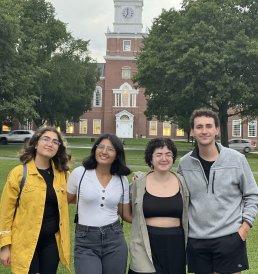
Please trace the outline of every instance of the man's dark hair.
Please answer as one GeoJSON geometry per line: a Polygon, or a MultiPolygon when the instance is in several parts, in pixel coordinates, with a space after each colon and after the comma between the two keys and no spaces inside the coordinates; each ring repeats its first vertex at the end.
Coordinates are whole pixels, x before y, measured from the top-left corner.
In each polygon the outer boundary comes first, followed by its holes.
{"type": "Polygon", "coordinates": [[[152,164],[153,163],[151,163],[154,151],[158,148],[162,148],[166,146],[167,146],[168,150],[169,150],[172,152],[173,156],[173,163],[175,162],[177,155],[177,149],[174,143],[170,138],[165,137],[161,137],[159,138],[155,138],[149,141],[149,142],[146,147],[145,152],[145,162],[147,163],[150,168],[152,164]]]}
{"type": "Polygon", "coordinates": [[[190,121],[191,130],[192,129],[194,129],[194,120],[195,118],[204,116],[209,117],[214,119],[216,129],[220,125],[219,120],[217,113],[209,109],[203,108],[199,108],[201,109],[194,110],[194,111],[191,116],[190,121]]]}
{"type": "Polygon", "coordinates": [[[94,169],[96,168],[98,163],[97,162],[95,157],[95,153],[98,145],[100,144],[102,140],[106,139],[110,140],[116,151],[116,158],[112,164],[111,167],[110,173],[113,175],[119,175],[119,176],[123,175],[128,176],[131,172],[131,170],[126,166],[125,155],[123,145],[121,141],[116,135],[110,134],[105,134],[100,137],[97,140],[93,146],[91,150],[91,152],[90,156],[85,158],[82,163],[86,170],[87,169],[94,169]]]}

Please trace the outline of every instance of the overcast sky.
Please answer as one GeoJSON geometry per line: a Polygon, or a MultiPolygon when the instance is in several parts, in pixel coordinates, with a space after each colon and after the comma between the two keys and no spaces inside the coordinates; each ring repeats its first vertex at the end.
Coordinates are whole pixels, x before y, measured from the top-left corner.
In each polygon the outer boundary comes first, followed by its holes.
{"type": "MultiPolygon", "coordinates": [[[[62,21],[68,24],[68,30],[72,32],[73,36],[77,38],[81,38],[85,40],[90,40],[89,50],[91,51],[91,56],[100,63],[105,62],[104,58],[106,47],[106,37],[105,35],[108,25],[112,33],[113,29],[114,15],[114,4],[113,0],[46,0],[52,3],[56,11],[56,17],[62,21]]],[[[151,26],[153,18],[157,17],[161,12],[163,8],[167,10],[171,8],[179,9],[181,5],[182,0],[145,0],[143,8],[143,32],[145,32],[146,28],[151,26]]]]}

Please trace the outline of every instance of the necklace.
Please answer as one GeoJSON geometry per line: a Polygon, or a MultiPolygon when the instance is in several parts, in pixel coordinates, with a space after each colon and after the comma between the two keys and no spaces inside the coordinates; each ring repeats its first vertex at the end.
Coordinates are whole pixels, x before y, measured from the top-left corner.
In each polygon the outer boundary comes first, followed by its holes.
{"type": "Polygon", "coordinates": [[[45,169],[37,169],[40,170],[47,172],[49,174],[51,174],[52,168],[51,170],[51,165],[49,168],[45,169]]]}
{"type": "Polygon", "coordinates": [[[50,169],[50,168],[49,166],[49,168],[44,170],[44,171],[48,172],[49,175],[51,170],[50,169]]]}

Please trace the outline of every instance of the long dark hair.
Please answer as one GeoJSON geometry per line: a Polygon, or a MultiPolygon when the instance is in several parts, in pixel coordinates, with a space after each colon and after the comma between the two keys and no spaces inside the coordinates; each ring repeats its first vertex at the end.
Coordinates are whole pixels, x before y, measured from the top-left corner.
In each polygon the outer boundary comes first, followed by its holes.
{"type": "Polygon", "coordinates": [[[119,175],[119,176],[123,175],[128,176],[131,172],[131,170],[126,166],[125,155],[123,145],[121,141],[116,135],[110,134],[104,134],[96,141],[91,150],[91,152],[90,156],[84,159],[82,163],[86,170],[89,169],[94,169],[96,168],[98,163],[97,162],[95,157],[95,153],[97,148],[97,145],[101,143],[102,140],[106,139],[110,140],[116,151],[116,158],[112,164],[111,166],[110,173],[113,175],[119,175]]]}
{"type": "Polygon", "coordinates": [[[36,157],[36,151],[35,147],[38,143],[38,141],[43,134],[48,131],[56,133],[58,137],[58,141],[60,142],[57,153],[56,154],[52,159],[54,163],[56,169],[60,171],[67,171],[71,168],[68,165],[68,163],[72,163],[71,159],[71,155],[66,149],[62,135],[59,133],[55,127],[46,126],[48,127],[43,127],[38,129],[30,139],[24,144],[24,148],[20,151],[19,156],[20,161],[23,163],[27,163],[36,157]]]}

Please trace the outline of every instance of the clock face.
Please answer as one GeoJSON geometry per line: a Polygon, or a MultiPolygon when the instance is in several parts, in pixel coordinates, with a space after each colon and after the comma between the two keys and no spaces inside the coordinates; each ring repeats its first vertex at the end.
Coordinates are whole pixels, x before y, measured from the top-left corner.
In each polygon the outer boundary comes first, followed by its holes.
{"type": "Polygon", "coordinates": [[[134,10],[132,8],[128,7],[127,7],[123,9],[122,14],[125,19],[131,19],[132,18],[134,14],[134,10]]]}

